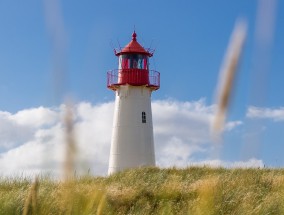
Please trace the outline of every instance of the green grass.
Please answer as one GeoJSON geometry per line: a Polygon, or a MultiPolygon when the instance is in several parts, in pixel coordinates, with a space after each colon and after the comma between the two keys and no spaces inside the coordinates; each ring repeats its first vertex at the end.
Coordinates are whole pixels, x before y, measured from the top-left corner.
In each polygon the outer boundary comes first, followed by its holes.
{"type": "Polygon", "coordinates": [[[233,169],[198,167],[191,167],[186,169],[174,169],[144,168],[126,171],[107,177],[96,177],[86,176],[67,182],[60,182],[43,177],[39,179],[37,187],[32,189],[32,181],[24,178],[0,179],[0,214],[23,214],[24,210],[26,214],[198,214],[219,214],[256,214],[284,214],[284,169],[233,169]]]}

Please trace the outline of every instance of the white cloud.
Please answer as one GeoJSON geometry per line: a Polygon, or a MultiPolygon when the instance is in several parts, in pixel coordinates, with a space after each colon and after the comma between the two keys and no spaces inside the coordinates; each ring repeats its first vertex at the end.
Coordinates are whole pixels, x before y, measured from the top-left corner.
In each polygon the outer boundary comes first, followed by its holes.
{"type": "Polygon", "coordinates": [[[226,124],[225,129],[226,131],[230,131],[236,127],[243,124],[243,122],[241,121],[232,121],[227,123],[226,124]]]}
{"type": "Polygon", "coordinates": [[[28,109],[20,111],[15,114],[12,114],[8,112],[0,112],[0,150],[4,148],[7,149],[23,144],[29,141],[34,132],[39,129],[45,126],[49,127],[58,121],[58,114],[56,110],[40,107],[38,108],[28,109]]]}
{"type": "MultiPolygon", "coordinates": [[[[9,127],[6,126],[0,127],[0,134],[4,134],[0,138],[0,143],[4,143],[6,147],[2,144],[2,152],[0,155],[0,174],[12,174],[38,172],[49,172],[56,175],[60,175],[61,169],[63,163],[64,157],[65,138],[64,127],[61,121],[64,114],[65,105],[61,105],[58,109],[37,108],[21,111],[15,114],[1,112],[0,119],[0,125],[9,124],[9,127]],[[16,142],[19,144],[14,144],[16,142]]],[[[78,161],[81,168],[95,167],[92,169],[98,174],[103,174],[107,168],[109,151],[113,111],[113,103],[108,103],[92,106],[91,104],[82,102],[74,106],[75,124],[74,123],[75,132],[75,137],[78,147],[78,161]]]]}
{"type": "MultiPolygon", "coordinates": [[[[215,109],[215,105],[206,105],[204,99],[192,102],[183,102],[167,100],[157,101],[153,102],[152,106],[153,112],[154,130],[157,164],[161,166],[179,166],[184,167],[188,165],[194,154],[208,153],[208,144],[212,143],[211,139],[210,126],[214,115],[215,109]]],[[[240,121],[231,121],[226,124],[224,131],[228,132],[243,123],[240,121]]]]}
{"type": "Polygon", "coordinates": [[[209,139],[209,131],[210,121],[212,120],[214,111],[214,106],[206,106],[205,100],[201,99],[201,100],[193,102],[184,102],[165,100],[159,101],[155,101],[152,105],[153,113],[154,129],[154,133],[158,136],[165,136],[168,140],[172,135],[177,136],[183,139],[183,141],[189,141],[195,143],[193,144],[207,142],[209,139]]]}
{"type": "Polygon", "coordinates": [[[192,145],[188,144],[181,139],[177,137],[174,136],[165,142],[160,142],[156,141],[156,143],[160,146],[158,151],[156,151],[157,157],[157,165],[163,167],[170,167],[172,166],[185,167],[188,165],[188,161],[192,158],[191,157],[194,153],[203,152],[204,150],[203,148],[197,145],[192,145]]]}
{"type": "MultiPolygon", "coordinates": [[[[24,110],[14,114],[7,112],[0,112],[0,175],[15,174],[44,173],[49,172],[56,175],[60,175],[62,164],[64,160],[65,145],[64,127],[61,121],[66,106],[62,105],[58,108],[46,108],[42,107],[24,110]]],[[[193,102],[184,102],[165,100],[155,101],[152,103],[156,154],[157,165],[164,167],[169,166],[174,166],[184,167],[194,162],[193,158],[195,154],[207,152],[210,141],[209,128],[210,122],[213,116],[214,106],[209,106],[205,104],[205,100],[201,100],[193,102]]],[[[112,102],[94,105],[86,102],[81,102],[74,106],[75,132],[75,136],[78,147],[78,163],[81,168],[86,169],[90,168],[93,174],[106,174],[108,163],[113,115],[114,103],[112,102]]],[[[239,121],[227,123],[225,131],[228,132],[242,123],[239,121]]]]}
{"type": "Polygon", "coordinates": [[[40,108],[28,109],[20,111],[13,115],[10,115],[10,119],[11,119],[16,123],[19,125],[25,126],[36,127],[40,127],[46,125],[51,125],[58,121],[58,113],[54,110],[42,107],[38,107],[40,108]]]}
{"type": "Polygon", "coordinates": [[[249,118],[269,119],[273,120],[274,121],[283,121],[284,119],[284,107],[276,108],[263,108],[252,106],[250,106],[247,111],[246,116],[249,118]]]}
{"type": "Polygon", "coordinates": [[[235,168],[263,168],[264,166],[264,164],[262,160],[252,158],[246,161],[242,161],[228,162],[220,160],[207,160],[196,162],[191,162],[190,165],[193,166],[205,166],[216,167],[235,168]]]}

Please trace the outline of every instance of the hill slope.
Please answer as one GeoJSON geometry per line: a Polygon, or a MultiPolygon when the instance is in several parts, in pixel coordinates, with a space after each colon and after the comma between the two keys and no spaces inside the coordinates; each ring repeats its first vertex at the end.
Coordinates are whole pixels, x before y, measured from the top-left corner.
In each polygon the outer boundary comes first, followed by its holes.
{"type": "Polygon", "coordinates": [[[284,214],[284,169],[231,169],[200,167],[191,167],[186,169],[174,169],[144,168],[126,171],[107,177],[97,177],[85,176],[69,182],[60,182],[44,178],[39,179],[38,183],[32,185],[31,181],[27,179],[0,179],[0,214],[122,214],[258,214],[284,214]]]}

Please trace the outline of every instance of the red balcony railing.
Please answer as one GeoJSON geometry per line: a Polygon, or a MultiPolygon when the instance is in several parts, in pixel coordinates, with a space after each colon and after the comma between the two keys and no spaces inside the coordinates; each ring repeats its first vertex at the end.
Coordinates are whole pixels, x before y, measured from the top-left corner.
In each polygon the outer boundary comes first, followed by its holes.
{"type": "Polygon", "coordinates": [[[128,84],[134,86],[141,86],[146,85],[147,87],[151,87],[154,91],[160,88],[160,73],[156,71],[152,70],[148,71],[149,70],[137,69],[119,69],[121,70],[115,69],[117,70],[112,70],[108,72],[107,73],[107,87],[113,90],[116,90],[118,86],[128,84]]]}

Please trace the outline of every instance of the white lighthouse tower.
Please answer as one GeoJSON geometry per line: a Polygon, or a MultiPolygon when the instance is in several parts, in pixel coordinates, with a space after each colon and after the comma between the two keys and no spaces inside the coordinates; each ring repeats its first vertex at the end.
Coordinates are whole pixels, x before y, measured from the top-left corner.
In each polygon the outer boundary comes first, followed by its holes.
{"type": "Polygon", "coordinates": [[[108,88],[115,91],[115,105],[110,155],[108,174],[112,174],[125,169],[143,166],[155,166],[155,160],[152,117],[151,104],[151,95],[152,91],[158,90],[160,86],[160,75],[158,71],[149,70],[149,58],[153,56],[153,52],[149,49],[145,50],[136,40],[137,36],[135,32],[132,35],[132,41],[122,49],[114,51],[119,60],[119,64],[118,69],[110,71],[106,74],[108,78],[107,83],[108,88]]]}

